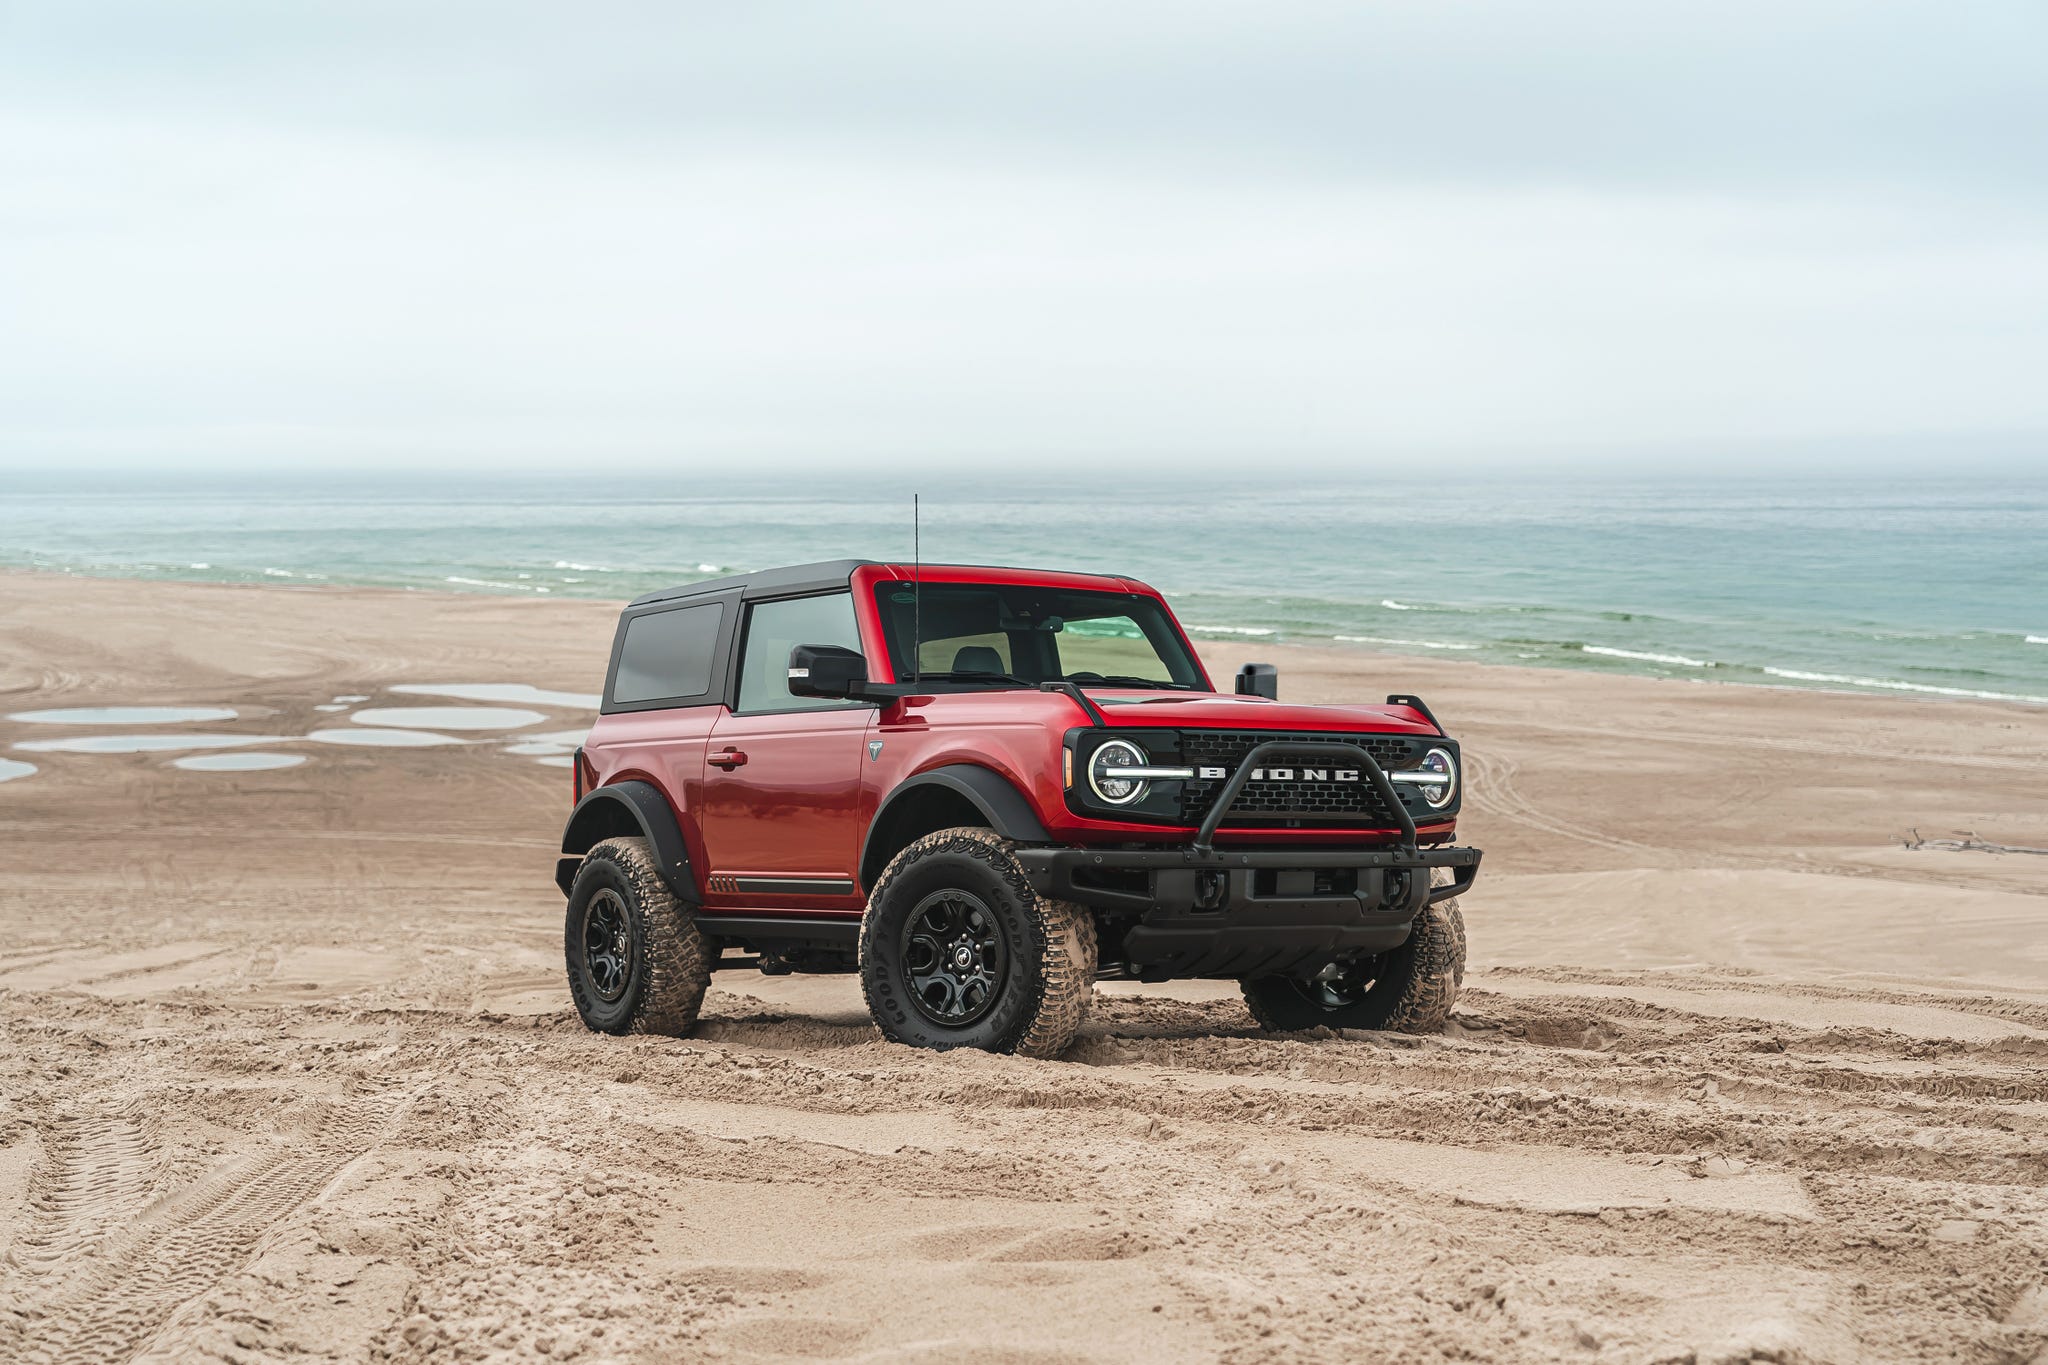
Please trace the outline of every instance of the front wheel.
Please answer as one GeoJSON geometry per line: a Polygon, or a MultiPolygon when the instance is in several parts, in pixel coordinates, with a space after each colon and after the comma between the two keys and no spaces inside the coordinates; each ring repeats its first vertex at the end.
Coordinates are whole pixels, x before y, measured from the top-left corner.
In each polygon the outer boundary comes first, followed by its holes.
{"type": "Polygon", "coordinates": [[[1422,1034],[1442,1031],[1462,985],[1466,945],[1462,914],[1454,900],[1422,909],[1405,943],[1378,955],[1329,965],[1311,978],[1271,977],[1243,980],[1240,984],[1248,1009],[1257,1023],[1266,1030],[1288,1032],[1322,1027],[1363,1029],[1422,1034]]]}
{"type": "Polygon", "coordinates": [[[860,936],[860,976],[871,1015],[886,1037],[896,1042],[936,1049],[964,1047],[1036,1057],[1055,1057],[1071,1043],[1092,997],[1097,955],[1094,921],[1085,907],[1038,897],[1010,852],[1010,844],[989,829],[964,827],[942,830],[913,842],[894,857],[875,884],[860,936]]]}

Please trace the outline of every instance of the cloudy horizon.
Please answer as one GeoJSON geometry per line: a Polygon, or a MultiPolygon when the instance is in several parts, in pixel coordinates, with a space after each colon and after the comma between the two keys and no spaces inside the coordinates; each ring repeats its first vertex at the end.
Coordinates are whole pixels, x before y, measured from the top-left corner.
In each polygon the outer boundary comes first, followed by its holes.
{"type": "Polygon", "coordinates": [[[2040,468],[2048,424],[2047,86],[2037,78],[2048,18],[2035,7],[1910,4],[1656,8],[1584,3],[1513,14],[1476,6],[868,7],[477,6],[80,3],[0,18],[0,467],[560,467],[566,459],[771,469],[867,460],[1340,464],[1428,456],[1507,465],[1658,456],[1688,467],[1980,459],[2040,468]]]}

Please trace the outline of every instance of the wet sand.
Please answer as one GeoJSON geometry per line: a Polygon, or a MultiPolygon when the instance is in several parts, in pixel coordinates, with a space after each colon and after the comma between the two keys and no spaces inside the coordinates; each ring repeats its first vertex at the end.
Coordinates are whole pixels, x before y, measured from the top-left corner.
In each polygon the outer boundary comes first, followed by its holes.
{"type": "Polygon", "coordinates": [[[232,588],[0,574],[0,713],[111,705],[233,708],[234,718],[135,726],[0,720],[0,756],[37,769],[0,785],[0,1359],[1149,1360],[2023,1360],[2048,1348],[2048,859],[1901,846],[1913,835],[2048,846],[2048,710],[1741,688],[1266,646],[1205,649],[1219,674],[1251,655],[1279,664],[1284,696],[1321,702],[1419,692],[1467,745],[1466,839],[1488,850],[1480,885],[1464,901],[1473,957],[1458,1014],[1443,1037],[1262,1037],[1226,985],[1104,986],[1081,1042],[1060,1062],[906,1051],[878,1040],[850,978],[719,974],[696,1038],[615,1040],[586,1033],[567,1007],[551,859],[570,784],[551,745],[586,722],[616,610],[604,604],[338,589],[232,588]],[[185,733],[264,738],[244,747],[115,753],[13,748],[24,741],[185,733]],[[355,711],[511,707],[542,718],[503,729],[353,725],[355,711]],[[304,757],[290,768],[188,770],[176,759],[247,751],[304,757]],[[307,740],[352,726],[449,740],[403,748],[307,740]],[[490,697],[393,689],[469,683],[525,684],[490,697]]]}

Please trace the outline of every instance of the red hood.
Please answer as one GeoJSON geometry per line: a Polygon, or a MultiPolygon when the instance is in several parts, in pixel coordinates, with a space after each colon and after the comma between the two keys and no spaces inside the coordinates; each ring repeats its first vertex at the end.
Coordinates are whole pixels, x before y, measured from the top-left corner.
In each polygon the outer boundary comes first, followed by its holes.
{"type": "Polygon", "coordinates": [[[1291,731],[1347,731],[1437,736],[1439,730],[1411,708],[1397,705],[1303,705],[1278,702],[1255,696],[1169,692],[1127,692],[1089,689],[1111,727],[1172,727],[1291,731]]]}

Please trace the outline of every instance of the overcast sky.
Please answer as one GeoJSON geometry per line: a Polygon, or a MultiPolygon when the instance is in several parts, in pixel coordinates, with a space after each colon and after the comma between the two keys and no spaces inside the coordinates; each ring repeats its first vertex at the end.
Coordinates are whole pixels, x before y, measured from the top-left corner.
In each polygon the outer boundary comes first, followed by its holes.
{"type": "Polygon", "coordinates": [[[1643,462],[1951,461],[1962,451],[2048,464],[2048,5],[2018,3],[1351,3],[709,4],[0,0],[0,466],[269,464],[740,467],[1016,460],[1369,464],[1423,457],[1540,463],[1583,456],[1643,462]]]}

